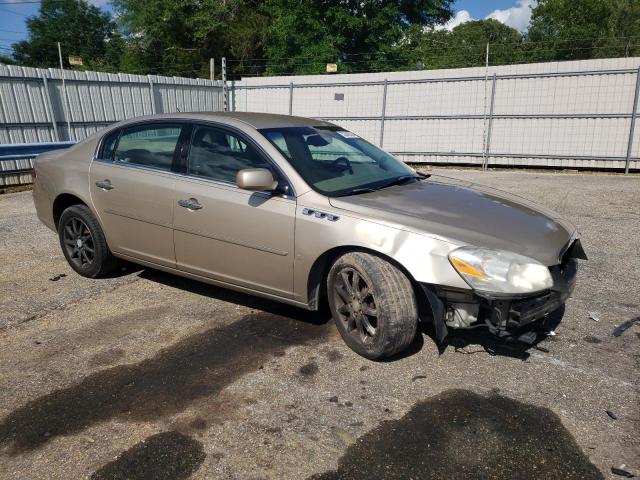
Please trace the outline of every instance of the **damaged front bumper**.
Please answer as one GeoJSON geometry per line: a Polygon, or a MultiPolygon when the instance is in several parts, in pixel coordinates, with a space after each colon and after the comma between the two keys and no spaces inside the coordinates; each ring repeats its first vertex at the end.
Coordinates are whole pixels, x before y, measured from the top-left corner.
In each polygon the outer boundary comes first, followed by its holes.
{"type": "Polygon", "coordinates": [[[529,342],[535,339],[535,330],[542,326],[551,313],[562,307],[571,295],[575,285],[578,267],[577,258],[587,259],[578,239],[565,253],[560,264],[549,268],[553,279],[553,286],[548,290],[527,295],[506,295],[470,290],[455,289],[434,285],[421,284],[427,300],[435,329],[436,341],[440,344],[448,334],[448,328],[474,328],[478,326],[486,326],[490,332],[501,337],[529,342]]]}

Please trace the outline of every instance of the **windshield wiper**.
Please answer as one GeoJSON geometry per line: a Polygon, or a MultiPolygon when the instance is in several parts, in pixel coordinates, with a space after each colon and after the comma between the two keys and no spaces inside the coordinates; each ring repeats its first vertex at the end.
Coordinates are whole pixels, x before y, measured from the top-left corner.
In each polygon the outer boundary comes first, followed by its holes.
{"type": "Polygon", "coordinates": [[[377,189],[369,188],[356,188],[338,196],[348,196],[361,194],[374,192],[378,190],[377,189]]]}
{"type": "Polygon", "coordinates": [[[391,181],[375,188],[369,187],[365,187],[355,188],[339,196],[346,196],[362,194],[375,192],[382,189],[392,186],[396,185],[400,185],[411,179],[422,180],[430,177],[430,174],[423,174],[418,172],[417,174],[405,175],[397,177],[391,181]]]}
{"type": "Polygon", "coordinates": [[[378,187],[378,189],[382,189],[393,186],[398,185],[404,184],[407,181],[411,179],[416,179],[416,180],[425,178],[427,178],[420,175],[416,175],[413,174],[409,175],[405,175],[397,177],[391,181],[384,184],[378,187]]]}

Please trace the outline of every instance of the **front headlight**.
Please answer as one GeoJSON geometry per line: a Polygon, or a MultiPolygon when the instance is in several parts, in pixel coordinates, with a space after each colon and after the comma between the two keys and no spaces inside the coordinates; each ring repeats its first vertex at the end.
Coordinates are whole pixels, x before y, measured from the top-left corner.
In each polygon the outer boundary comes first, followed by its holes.
{"type": "Polygon", "coordinates": [[[483,291],[510,294],[532,293],[550,288],[554,284],[548,268],[535,260],[521,255],[506,251],[472,247],[461,247],[449,253],[449,259],[453,267],[472,288],[483,291]]]}

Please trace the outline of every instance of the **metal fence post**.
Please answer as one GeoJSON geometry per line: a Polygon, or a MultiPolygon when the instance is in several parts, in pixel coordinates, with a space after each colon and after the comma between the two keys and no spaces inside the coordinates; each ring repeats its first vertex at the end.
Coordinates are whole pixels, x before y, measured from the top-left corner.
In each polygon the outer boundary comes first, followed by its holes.
{"type": "Polygon", "coordinates": [[[61,72],[62,76],[62,87],[64,99],[64,114],[65,114],[68,132],[67,131],[68,140],[74,139],[75,135],[72,134],[70,116],[71,118],[71,110],[66,88],[66,76],[65,71],[63,65],[60,42],[57,42],[58,51],[60,67],[61,72]]]}
{"type": "Polygon", "coordinates": [[[227,80],[227,76],[226,57],[222,57],[221,62],[221,71],[223,86],[223,111],[226,112],[228,111],[228,97],[227,80]]]}
{"type": "Polygon", "coordinates": [[[55,114],[52,103],[48,86],[48,82],[47,77],[44,75],[42,76],[44,92],[46,101],[47,113],[52,124],[54,137],[55,141],[60,141],[57,125],[55,118],[55,114]]]}
{"type": "Polygon", "coordinates": [[[234,113],[236,110],[236,84],[235,86],[236,81],[235,80],[231,82],[230,108],[234,113]]]}
{"type": "Polygon", "coordinates": [[[290,82],[289,87],[289,115],[292,115],[293,109],[293,92],[294,86],[293,82],[290,82]]]}
{"type": "Polygon", "coordinates": [[[386,113],[387,93],[388,85],[388,80],[385,78],[383,86],[383,94],[381,111],[380,124],[380,135],[379,144],[380,148],[383,148],[384,136],[385,119],[386,113]]]}
{"type": "Polygon", "coordinates": [[[157,113],[156,108],[155,96],[154,91],[154,85],[150,76],[148,75],[147,74],[149,84],[150,100],[151,107],[153,115],[157,113]]]}
{"type": "Polygon", "coordinates": [[[639,66],[636,75],[635,93],[634,94],[633,109],[631,115],[631,119],[630,128],[627,151],[625,165],[625,174],[629,173],[630,164],[632,152],[633,143],[635,131],[635,126],[637,115],[638,104],[638,100],[640,95],[640,68],[639,66]]]}
{"type": "Polygon", "coordinates": [[[492,127],[494,108],[496,85],[497,75],[494,73],[492,81],[492,88],[490,105],[489,112],[488,122],[487,135],[484,154],[483,169],[487,169],[489,160],[491,140],[492,131],[492,127]]]}

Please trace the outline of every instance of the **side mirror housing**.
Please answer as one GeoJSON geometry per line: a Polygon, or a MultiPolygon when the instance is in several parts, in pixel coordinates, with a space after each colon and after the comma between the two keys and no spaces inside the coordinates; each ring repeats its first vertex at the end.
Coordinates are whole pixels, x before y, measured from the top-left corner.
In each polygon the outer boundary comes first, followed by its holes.
{"type": "Polygon", "coordinates": [[[236,183],[239,188],[252,191],[272,191],[276,189],[278,184],[276,180],[275,180],[271,171],[265,168],[253,168],[249,169],[243,169],[237,172],[236,179],[236,183]]]}

